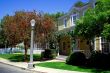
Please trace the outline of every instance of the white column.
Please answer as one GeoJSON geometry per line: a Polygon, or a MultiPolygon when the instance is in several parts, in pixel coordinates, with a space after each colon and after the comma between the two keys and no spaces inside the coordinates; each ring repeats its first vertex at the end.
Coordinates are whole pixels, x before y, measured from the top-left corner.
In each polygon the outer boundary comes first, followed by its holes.
{"type": "Polygon", "coordinates": [[[101,37],[99,37],[99,48],[100,46],[99,50],[102,50],[101,39],[101,37]]]}

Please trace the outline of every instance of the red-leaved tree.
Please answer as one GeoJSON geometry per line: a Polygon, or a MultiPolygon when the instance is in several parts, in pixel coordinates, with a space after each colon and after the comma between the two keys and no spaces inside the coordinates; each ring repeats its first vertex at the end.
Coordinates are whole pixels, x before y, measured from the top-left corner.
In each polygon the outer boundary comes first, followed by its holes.
{"type": "Polygon", "coordinates": [[[8,15],[3,18],[4,22],[4,28],[3,28],[5,32],[5,34],[7,37],[7,41],[9,42],[10,46],[14,46],[19,43],[23,42],[24,44],[25,54],[24,59],[25,57],[25,61],[27,61],[27,49],[29,48],[30,42],[29,44],[30,40],[31,30],[31,26],[30,21],[33,19],[35,19],[36,23],[35,28],[35,38],[36,42],[37,42],[41,41],[40,42],[45,39],[47,39],[47,37],[51,31],[52,33],[54,29],[54,23],[52,19],[48,16],[41,16],[41,14],[34,11],[30,12],[22,11],[17,11],[16,10],[15,15],[11,16],[8,15]],[[42,35],[43,33],[43,37],[42,35]]]}

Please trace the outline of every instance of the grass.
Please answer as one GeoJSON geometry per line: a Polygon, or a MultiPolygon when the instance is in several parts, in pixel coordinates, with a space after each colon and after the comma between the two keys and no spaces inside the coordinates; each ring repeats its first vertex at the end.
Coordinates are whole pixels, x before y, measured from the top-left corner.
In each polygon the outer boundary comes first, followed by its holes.
{"type": "MultiPolygon", "coordinates": [[[[24,54],[0,54],[0,58],[3,58],[9,60],[13,62],[24,62],[24,54]]],[[[32,60],[36,61],[39,61],[41,59],[41,55],[37,54],[34,54],[33,58],[35,58],[32,60]]],[[[29,60],[29,54],[28,56],[28,62],[29,60]]]]}
{"type": "Polygon", "coordinates": [[[43,63],[39,63],[35,65],[45,67],[51,68],[60,69],[73,71],[88,72],[99,73],[110,73],[110,71],[106,71],[102,70],[94,69],[84,67],[74,66],[65,64],[65,62],[47,62],[43,63]]]}

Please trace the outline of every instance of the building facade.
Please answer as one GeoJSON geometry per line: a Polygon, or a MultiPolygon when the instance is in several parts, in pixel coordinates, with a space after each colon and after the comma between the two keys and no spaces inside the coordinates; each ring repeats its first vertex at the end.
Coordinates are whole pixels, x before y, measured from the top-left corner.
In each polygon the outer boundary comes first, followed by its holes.
{"type": "MultiPolygon", "coordinates": [[[[75,21],[83,16],[84,16],[85,12],[90,8],[94,8],[95,6],[95,0],[90,0],[88,3],[83,5],[84,6],[78,7],[77,7],[73,5],[68,12],[69,13],[67,13],[63,16],[58,19],[58,32],[61,33],[65,33],[74,32],[75,25],[75,21]]],[[[87,56],[90,52],[89,46],[90,47],[88,43],[90,42],[86,40],[84,40],[80,37],[79,37],[75,39],[75,44],[73,40],[74,36],[75,35],[72,36],[64,34],[60,37],[59,45],[60,43],[59,48],[59,53],[62,55],[68,55],[72,52],[80,51],[85,53],[87,56]]],[[[97,42],[96,43],[97,45],[97,42]]]]}

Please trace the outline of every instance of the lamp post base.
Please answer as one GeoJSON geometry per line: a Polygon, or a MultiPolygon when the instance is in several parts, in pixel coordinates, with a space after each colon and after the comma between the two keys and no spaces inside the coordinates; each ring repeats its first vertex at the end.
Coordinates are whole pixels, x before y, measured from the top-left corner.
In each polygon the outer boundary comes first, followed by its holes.
{"type": "Polygon", "coordinates": [[[32,63],[28,63],[28,67],[29,69],[33,69],[34,68],[34,64],[32,63]]]}

